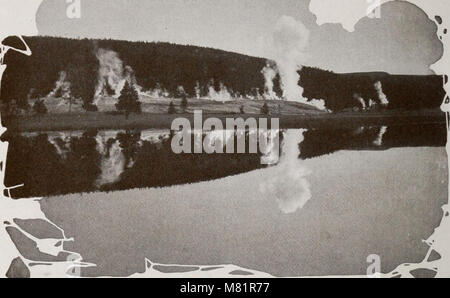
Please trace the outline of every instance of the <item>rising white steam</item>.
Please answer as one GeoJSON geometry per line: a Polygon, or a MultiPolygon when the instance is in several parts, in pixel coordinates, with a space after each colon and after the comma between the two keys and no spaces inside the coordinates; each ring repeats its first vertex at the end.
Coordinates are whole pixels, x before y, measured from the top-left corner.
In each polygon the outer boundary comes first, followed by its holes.
{"type": "Polygon", "coordinates": [[[201,97],[201,89],[200,84],[197,80],[195,87],[194,88],[194,92],[197,99],[200,99],[201,97]]]}
{"type": "Polygon", "coordinates": [[[306,130],[302,130],[300,133],[296,130],[289,130],[284,133],[283,140],[283,149],[284,153],[279,160],[278,166],[271,169],[272,179],[266,181],[260,185],[260,191],[265,194],[275,199],[280,210],[286,214],[291,214],[296,212],[302,208],[311,199],[312,195],[309,182],[306,180],[310,172],[305,166],[301,165],[298,158],[299,152],[299,144],[305,140],[303,135],[306,130]]]}
{"type": "Polygon", "coordinates": [[[382,83],[379,81],[377,81],[374,85],[374,87],[377,93],[378,97],[379,100],[381,105],[386,107],[389,105],[389,101],[387,97],[384,93],[382,87],[382,83]]]}
{"type": "Polygon", "coordinates": [[[323,99],[312,99],[308,101],[307,104],[311,105],[319,109],[319,110],[331,112],[331,110],[327,109],[325,102],[323,99]]]}
{"type": "Polygon", "coordinates": [[[262,154],[260,161],[261,165],[273,166],[278,164],[280,160],[280,135],[284,133],[278,129],[273,129],[263,130],[259,129],[257,133],[258,133],[258,138],[259,142],[260,150],[262,154]]]}
{"type": "Polygon", "coordinates": [[[138,90],[142,89],[136,84],[136,81],[133,70],[130,66],[124,66],[123,61],[119,57],[118,53],[113,51],[100,48],[97,51],[96,56],[99,62],[98,79],[95,96],[96,100],[95,104],[99,103],[97,99],[101,96],[109,95],[108,89],[113,92],[112,96],[118,98],[126,82],[133,84],[138,90]]]}
{"type": "MultiPolygon", "coordinates": [[[[71,91],[71,85],[66,71],[61,71],[56,82],[52,91],[44,98],[43,102],[47,109],[49,114],[65,113],[74,111],[75,112],[80,112],[84,110],[82,105],[82,100],[79,98],[73,98],[71,91]]],[[[31,89],[28,95],[29,102],[33,105],[36,103],[36,98],[32,98],[32,94],[31,89]]]]}
{"type": "Polygon", "coordinates": [[[180,84],[177,88],[177,91],[178,95],[187,95],[187,94],[183,86],[181,85],[180,84]]]}
{"type": "Polygon", "coordinates": [[[96,56],[99,62],[98,78],[98,82],[96,92],[96,96],[100,96],[102,93],[106,93],[107,85],[118,95],[120,91],[120,87],[118,87],[122,84],[123,76],[123,63],[116,52],[110,50],[102,49],[98,49],[96,56]]]}
{"type": "MultiPolygon", "coordinates": [[[[137,91],[141,94],[139,95],[143,95],[152,99],[167,98],[170,96],[170,93],[165,89],[160,85],[162,84],[157,83],[155,87],[144,92],[143,93],[140,87],[137,88],[137,91]]],[[[145,99],[141,99],[141,101],[145,102],[145,99]]]]}
{"type": "Polygon", "coordinates": [[[58,132],[48,132],[47,134],[48,140],[48,142],[53,145],[56,150],[58,154],[62,159],[66,159],[68,154],[71,150],[71,139],[76,137],[78,138],[82,137],[83,133],[82,131],[62,131],[58,132]]]}
{"type": "MultiPolygon", "coordinates": [[[[305,63],[308,57],[306,53],[306,49],[309,43],[310,32],[301,21],[298,21],[291,17],[287,16],[282,16],[278,21],[275,27],[273,38],[273,55],[278,69],[271,69],[279,73],[280,77],[281,88],[283,92],[283,98],[288,101],[293,101],[302,103],[312,105],[320,109],[325,110],[325,102],[322,100],[315,100],[309,101],[303,97],[303,89],[299,84],[300,76],[299,72],[305,63]]],[[[269,72],[266,65],[265,71],[263,68],[263,74],[267,74],[266,81],[267,94],[273,94],[273,75],[272,82],[267,81],[272,77],[273,73],[269,72]]]]}
{"type": "Polygon", "coordinates": [[[274,84],[273,82],[276,77],[277,73],[276,66],[272,67],[268,62],[264,68],[263,68],[261,72],[263,75],[265,80],[264,99],[269,100],[275,100],[279,99],[278,97],[274,91],[274,84]]]}
{"type": "Polygon", "coordinates": [[[298,83],[301,76],[297,73],[301,69],[307,58],[305,51],[309,41],[310,31],[300,22],[291,17],[286,16],[282,16],[278,21],[276,25],[273,39],[274,43],[275,57],[280,76],[283,93],[283,97],[290,101],[306,100],[302,97],[303,91],[302,87],[298,83]]]}
{"type": "Polygon", "coordinates": [[[383,138],[386,133],[388,128],[387,126],[383,126],[382,128],[381,126],[379,133],[373,143],[374,145],[379,147],[383,145],[383,138]]]}
{"type": "Polygon", "coordinates": [[[64,70],[59,73],[59,77],[58,79],[55,83],[55,87],[54,88],[47,96],[48,97],[57,97],[57,96],[60,91],[61,97],[66,98],[66,99],[71,97],[71,93],[70,88],[71,88],[71,84],[67,79],[67,74],[64,70]]]}
{"type": "Polygon", "coordinates": [[[361,106],[362,111],[367,109],[367,107],[365,100],[361,97],[361,95],[357,93],[354,93],[353,96],[353,98],[357,100],[361,106]]]}
{"type": "Polygon", "coordinates": [[[207,99],[211,99],[211,100],[223,102],[230,101],[233,99],[231,94],[226,86],[221,82],[219,91],[216,91],[212,83],[208,87],[208,94],[206,97],[207,99]]]}
{"type": "Polygon", "coordinates": [[[124,172],[125,168],[125,157],[120,146],[119,141],[115,140],[112,144],[108,144],[109,140],[117,138],[118,131],[107,131],[100,133],[96,136],[97,146],[97,150],[101,156],[101,173],[96,182],[96,186],[100,187],[104,185],[111,184],[116,182],[120,179],[120,175],[124,172]]]}

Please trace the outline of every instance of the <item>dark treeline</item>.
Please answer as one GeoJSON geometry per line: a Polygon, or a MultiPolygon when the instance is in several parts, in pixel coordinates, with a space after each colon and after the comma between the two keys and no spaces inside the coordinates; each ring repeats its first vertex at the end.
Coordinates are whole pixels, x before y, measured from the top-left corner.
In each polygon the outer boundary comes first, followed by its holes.
{"type": "Polygon", "coordinates": [[[343,150],[385,150],[393,148],[408,147],[444,147],[446,143],[447,135],[445,124],[422,124],[420,125],[394,126],[376,127],[378,126],[365,127],[324,129],[311,129],[304,133],[304,140],[300,145],[300,159],[306,159],[313,158],[343,150]]]}
{"type": "Polygon", "coordinates": [[[57,38],[37,37],[24,38],[32,50],[32,54],[29,58],[14,51],[9,51],[6,56],[5,62],[8,66],[3,76],[1,98],[3,103],[8,103],[14,99],[20,106],[27,105],[27,98],[43,97],[50,93],[53,89],[61,71],[67,72],[67,80],[71,82],[71,92],[73,96],[82,98],[84,102],[89,103],[93,100],[97,80],[98,68],[99,63],[95,55],[95,42],[85,39],[81,40],[57,38]]]}
{"type": "MultiPolygon", "coordinates": [[[[265,167],[261,162],[261,154],[195,154],[175,154],[171,148],[172,136],[168,138],[162,138],[157,142],[141,141],[141,132],[134,132],[130,131],[118,133],[116,137],[105,140],[106,152],[100,152],[96,138],[98,131],[89,129],[80,136],[72,136],[69,140],[60,138],[55,139],[51,142],[48,135],[44,133],[29,137],[13,134],[7,134],[1,138],[11,143],[8,152],[8,165],[6,169],[5,184],[9,186],[24,184],[24,186],[12,190],[11,193],[14,198],[36,197],[100,191],[112,191],[139,188],[162,187],[213,180],[246,172],[265,167]],[[103,163],[113,155],[111,148],[118,141],[123,160],[123,169],[115,182],[97,184],[102,175],[103,163]],[[63,148],[64,152],[59,151],[63,148]]],[[[246,141],[248,153],[249,138],[246,134],[246,141]]]]}
{"type": "Polygon", "coordinates": [[[310,99],[324,99],[326,103],[327,108],[336,111],[355,106],[359,106],[358,102],[353,98],[354,94],[359,94],[366,102],[370,99],[377,100],[377,94],[374,84],[379,81],[381,83],[383,91],[389,101],[389,109],[402,109],[411,110],[427,108],[439,108],[443,101],[445,96],[442,76],[432,75],[424,76],[402,75],[391,75],[387,73],[365,73],[339,74],[315,68],[304,67],[301,72],[300,84],[304,89],[304,96],[310,99]]]}
{"type": "MultiPolygon", "coordinates": [[[[24,185],[11,191],[14,198],[33,197],[102,191],[112,191],[138,188],[161,187],[209,181],[240,174],[267,167],[261,163],[262,154],[175,154],[171,148],[172,136],[160,137],[157,142],[143,140],[141,132],[128,131],[119,133],[115,136],[103,140],[103,146],[99,146],[98,131],[89,129],[81,135],[64,138],[51,138],[45,133],[29,137],[8,133],[1,138],[10,143],[5,181],[7,186],[24,185]],[[113,144],[119,144],[122,163],[114,163],[109,159],[114,156],[113,144]],[[99,183],[104,173],[117,173],[117,178],[110,181],[99,183]],[[108,166],[122,164],[119,172],[111,170],[108,166]]],[[[309,159],[344,150],[384,150],[403,147],[444,147],[446,142],[446,125],[436,124],[419,125],[322,129],[310,129],[304,133],[304,139],[299,145],[301,159],[309,159]]],[[[280,136],[280,152],[283,156],[283,132],[280,136]]],[[[249,152],[249,136],[245,134],[246,152],[249,152]]],[[[235,147],[238,142],[235,135],[235,147]]]]}
{"type": "MultiPolygon", "coordinates": [[[[133,70],[137,83],[145,90],[161,87],[167,90],[171,96],[176,96],[179,86],[183,86],[188,96],[195,96],[195,87],[198,82],[202,90],[202,95],[206,95],[208,86],[212,83],[218,92],[221,83],[235,94],[256,96],[258,91],[262,95],[264,88],[264,80],[261,70],[266,64],[267,60],[208,48],[161,43],[134,42],[111,40],[72,39],[48,37],[29,37],[25,38],[34,54],[30,58],[12,51],[8,52],[5,62],[8,66],[3,78],[1,97],[2,102],[7,104],[13,100],[21,106],[27,105],[27,98],[44,97],[52,91],[62,71],[67,72],[67,79],[71,84],[71,95],[82,99],[86,107],[93,101],[98,78],[99,61],[95,55],[100,48],[115,51],[123,62],[123,66],[130,66],[133,70]]],[[[301,71],[300,85],[304,87],[304,96],[309,99],[324,99],[328,108],[337,111],[359,105],[355,102],[354,93],[360,94],[364,99],[375,99],[376,92],[373,86],[375,82],[380,81],[393,109],[414,109],[439,107],[445,94],[442,85],[442,76],[419,76],[391,75],[382,73],[337,74],[315,68],[305,67],[301,71]]],[[[279,77],[275,81],[275,92],[281,97],[279,77]]]]}
{"type": "Polygon", "coordinates": [[[264,80],[260,72],[266,63],[265,59],[257,58],[213,49],[164,43],[130,42],[126,41],[108,40],[69,39],[48,37],[29,37],[25,39],[34,53],[30,58],[12,51],[7,54],[6,61],[8,67],[4,76],[1,98],[4,103],[14,99],[21,103],[25,103],[27,98],[31,97],[46,96],[53,89],[61,71],[66,71],[67,79],[71,84],[71,92],[73,96],[82,98],[84,102],[92,102],[98,79],[99,62],[96,56],[97,50],[101,48],[117,52],[119,57],[123,62],[123,66],[130,66],[133,70],[137,83],[145,90],[161,87],[165,89],[173,96],[177,94],[179,86],[183,86],[188,95],[194,96],[197,81],[202,88],[205,95],[209,84],[213,84],[218,92],[221,83],[234,92],[244,95],[255,93],[257,88],[263,89],[264,80]]]}

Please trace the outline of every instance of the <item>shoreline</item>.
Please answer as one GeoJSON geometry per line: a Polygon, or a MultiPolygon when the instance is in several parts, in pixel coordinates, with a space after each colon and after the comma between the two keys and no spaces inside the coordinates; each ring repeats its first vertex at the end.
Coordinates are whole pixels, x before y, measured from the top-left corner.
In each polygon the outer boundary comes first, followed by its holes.
{"type": "MultiPolygon", "coordinates": [[[[123,114],[95,112],[83,112],[85,113],[35,115],[31,116],[22,116],[2,122],[9,132],[34,132],[79,130],[96,129],[100,130],[111,129],[128,129],[133,130],[156,129],[170,129],[173,120],[177,118],[187,118],[193,127],[194,113],[168,114],[157,114],[151,113],[131,114],[127,120],[123,114]]],[[[236,119],[241,118],[245,119],[252,118],[258,119],[263,118],[280,118],[280,128],[286,129],[291,128],[322,128],[368,126],[379,126],[441,123],[445,126],[446,120],[445,113],[437,109],[435,110],[405,111],[359,112],[320,114],[273,114],[269,116],[258,114],[212,113],[203,113],[203,121],[208,118],[219,118],[225,126],[226,118],[236,119]]]]}

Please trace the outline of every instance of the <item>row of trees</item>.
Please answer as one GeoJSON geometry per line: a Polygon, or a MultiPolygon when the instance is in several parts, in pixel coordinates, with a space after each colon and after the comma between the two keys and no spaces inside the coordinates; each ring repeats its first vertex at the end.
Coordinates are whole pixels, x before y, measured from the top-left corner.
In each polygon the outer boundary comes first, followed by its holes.
{"type": "MultiPolygon", "coordinates": [[[[153,187],[162,187],[210,180],[243,173],[264,167],[260,162],[261,154],[238,154],[234,155],[214,154],[175,154],[171,148],[173,134],[156,142],[142,140],[140,131],[127,131],[107,140],[106,144],[110,145],[118,142],[125,161],[125,167],[117,182],[110,184],[96,184],[103,170],[102,160],[106,157],[98,148],[98,142],[96,138],[98,131],[94,130],[88,130],[81,136],[72,136],[68,138],[57,138],[50,142],[47,134],[41,134],[37,136],[25,137],[18,134],[7,134],[2,138],[10,144],[8,152],[8,164],[6,168],[5,184],[9,186],[25,184],[21,187],[11,191],[14,198],[48,196],[95,191],[99,189],[103,191],[153,187]],[[65,148],[63,154],[55,144],[65,148]]],[[[248,135],[245,144],[249,144],[248,135]]]]}
{"type": "Polygon", "coordinates": [[[101,48],[117,52],[124,65],[130,66],[136,79],[136,83],[145,90],[160,88],[167,90],[171,96],[176,97],[178,92],[178,87],[183,85],[188,97],[194,97],[199,85],[201,96],[207,95],[210,84],[218,91],[221,83],[235,92],[242,94],[252,94],[256,89],[263,90],[264,86],[264,80],[260,72],[266,63],[265,59],[249,57],[244,55],[207,48],[177,45],[168,43],[154,43],[107,40],[71,39],[47,37],[27,37],[25,39],[34,54],[29,57],[11,51],[6,55],[5,62],[8,66],[3,78],[1,100],[6,103],[14,99],[21,105],[26,105],[27,98],[36,98],[46,96],[53,90],[61,72],[65,72],[70,86],[71,95],[82,100],[86,109],[91,109],[98,80],[99,62],[96,55],[101,48]]]}
{"type": "MultiPolygon", "coordinates": [[[[201,96],[208,94],[208,88],[212,83],[217,92],[222,84],[234,92],[241,94],[254,94],[256,90],[264,91],[264,79],[260,72],[266,64],[266,59],[258,58],[207,48],[177,45],[168,43],[153,43],[110,40],[71,39],[47,37],[26,37],[26,41],[34,54],[29,57],[10,50],[6,55],[5,62],[8,66],[3,76],[1,98],[2,103],[8,105],[14,100],[19,106],[26,107],[29,98],[45,97],[53,90],[61,72],[66,72],[66,79],[70,84],[70,93],[73,98],[81,99],[86,110],[96,110],[92,104],[95,95],[98,78],[99,62],[96,55],[101,48],[117,52],[124,65],[131,66],[137,84],[145,90],[152,90],[158,87],[167,90],[170,96],[177,97],[179,86],[183,86],[187,97],[194,97],[199,90],[201,96]]],[[[439,107],[445,94],[442,85],[442,76],[403,76],[380,73],[339,74],[310,67],[302,67],[299,84],[304,88],[304,97],[311,99],[324,99],[328,108],[337,111],[354,105],[353,93],[357,92],[364,98],[375,97],[373,85],[376,81],[381,81],[384,92],[390,100],[390,108],[418,109],[439,107]]],[[[274,83],[275,92],[281,97],[278,75],[274,83]]]]}
{"type": "Polygon", "coordinates": [[[300,72],[300,84],[304,90],[303,96],[309,99],[322,99],[326,102],[326,107],[334,111],[338,111],[358,105],[354,98],[354,94],[357,94],[366,100],[372,99],[376,100],[378,97],[374,84],[379,81],[381,83],[383,91],[389,100],[389,109],[403,109],[414,110],[426,108],[439,108],[445,95],[443,87],[443,77],[435,75],[422,76],[406,75],[392,75],[382,72],[338,74],[317,68],[305,67],[300,72]]]}
{"type": "MultiPolygon", "coordinates": [[[[129,113],[141,113],[142,111],[138,93],[133,85],[128,82],[126,82],[124,86],[118,99],[118,103],[116,105],[116,110],[124,112],[126,118],[128,119],[129,113]]],[[[181,99],[180,107],[183,112],[187,112],[188,102],[187,97],[185,93],[182,94],[181,99]]],[[[270,115],[270,109],[266,101],[261,108],[261,114],[266,115],[270,115]]],[[[171,101],[169,105],[168,112],[170,114],[176,114],[175,104],[171,101]]],[[[242,104],[239,109],[241,114],[245,114],[245,109],[242,104]]]]}
{"type": "MultiPolygon", "coordinates": [[[[131,113],[141,113],[142,111],[141,103],[139,100],[139,95],[136,89],[133,85],[128,82],[126,82],[122,90],[117,102],[116,107],[117,111],[120,111],[124,113],[127,120],[131,113]]],[[[33,106],[33,111],[37,114],[46,114],[48,111],[47,107],[42,99],[38,99],[33,106]]],[[[183,96],[181,100],[180,107],[183,112],[187,112],[188,104],[187,96],[183,96]]],[[[270,115],[270,110],[268,105],[266,101],[261,108],[261,113],[265,115],[270,115]]],[[[176,114],[177,112],[174,104],[172,100],[169,105],[168,112],[170,114],[176,114]]],[[[239,109],[240,114],[245,114],[245,109],[242,104],[239,109]]]]}

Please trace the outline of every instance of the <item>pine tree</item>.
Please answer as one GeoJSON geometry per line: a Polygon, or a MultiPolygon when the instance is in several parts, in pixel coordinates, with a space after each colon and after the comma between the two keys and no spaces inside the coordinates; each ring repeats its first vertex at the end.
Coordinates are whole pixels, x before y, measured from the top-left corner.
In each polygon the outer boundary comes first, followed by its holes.
{"type": "Polygon", "coordinates": [[[168,113],[171,114],[175,114],[176,112],[174,103],[171,101],[169,105],[168,113]]]}
{"type": "Polygon", "coordinates": [[[183,97],[182,95],[181,104],[181,108],[185,113],[186,111],[188,106],[188,102],[187,97],[185,94],[183,97]]]}
{"type": "Polygon", "coordinates": [[[45,105],[44,101],[40,99],[38,99],[35,103],[33,107],[33,109],[36,114],[47,114],[48,111],[46,106],[45,105]]]}
{"type": "Polygon", "coordinates": [[[116,109],[119,111],[123,111],[124,112],[127,119],[128,119],[129,114],[134,112],[136,113],[140,113],[141,111],[141,104],[139,101],[139,96],[135,88],[128,82],[126,82],[124,87],[123,88],[119,97],[118,102],[116,105],[116,109]]]}
{"type": "Polygon", "coordinates": [[[267,102],[265,102],[261,109],[261,114],[268,115],[270,114],[270,110],[268,105],[267,102]]]}

